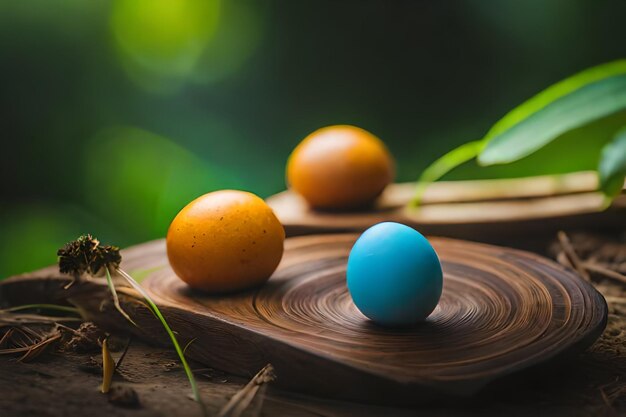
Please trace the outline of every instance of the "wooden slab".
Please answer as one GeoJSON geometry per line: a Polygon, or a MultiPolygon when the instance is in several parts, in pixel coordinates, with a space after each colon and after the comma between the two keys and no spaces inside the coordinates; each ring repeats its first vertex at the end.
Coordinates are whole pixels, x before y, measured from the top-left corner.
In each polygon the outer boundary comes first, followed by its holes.
{"type": "Polygon", "coordinates": [[[427,189],[422,206],[416,209],[406,207],[415,192],[415,183],[392,184],[385,191],[373,208],[358,212],[325,212],[311,209],[301,197],[289,190],[271,197],[267,200],[285,227],[288,236],[316,233],[332,233],[352,231],[362,231],[381,221],[395,221],[412,226],[426,234],[459,238],[476,241],[519,246],[522,238],[544,242],[559,230],[580,228],[606,230],[626,229],[626,195],[622,194],[609,209],[604,210],[604,198],[597,190],[597,180],[595,172],[581,172],[557,176],[546,176],[518,179],[435,182],[427,189]]]}
{"type": "Polygon", "coordinates": [[[278,378],[275,384],[287,390],[370,403],[421,403],[448,395],[471,395],[492,380],[538,364],[568,352],[578,351],[592,344],[604,329],[608,312],[605,301],[591,286],[552,261],[527,252],[442,238],[433,238],[432,242],[443,262],[444,290],[440,304],[426,322],[408,329],[388,329],[375,326],[354,307],[345,285],[346,260],[356,234],[302,236],[287,239],[284,259],[268,283],[255,291],[224,296],[209,296],[191,290],[174,275],[167,262],[164,241],[158,241],[137,246],[123,251],[123,268],[137,275],[149,274],[143,284],[157,302],[183,341],[193,340],[186,352],[189,356],[208,365],[240,375],[251,375],[270,361],[274,365],[278,378]]]}

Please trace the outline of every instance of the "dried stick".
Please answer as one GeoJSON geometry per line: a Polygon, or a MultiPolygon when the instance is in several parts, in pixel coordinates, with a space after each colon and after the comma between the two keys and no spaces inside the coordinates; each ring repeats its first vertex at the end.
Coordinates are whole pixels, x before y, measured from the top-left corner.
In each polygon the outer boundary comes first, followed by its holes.
{"type": "Polygon", "coordinates": [[[620,273],[610,269],[602,266],[595,263],[588,262],[584,262],[582,265],[585,269],[602,275],[613,280],[626,284],[626,276],[620,273]]]}
{"type": "Polygon", "coordinates": [[[558,238],[561,245],[569,260],[579,274],[585,281],[590,282],[590,277],[588,273],[585,269],[582,262],[576,253],[567,234],[563,231],[558,231],[558,238]]]}
{"type": "MultiPolygon", "coordinates": [[[[217,416],[220,417],[239,417],[242,413],[250,404],[259,391],[263,388],[265,384],[274,380],[273,367],[270,363],[264,367],[239,391],[238,391],[220,411],[217,416]]],[[[257,414],[261,407],[257,407],[257,414]]]]}
{"type": "Polygon", "coordinates": [[[121,364],[125,357],[127,353],[132,342],[132,335],[131,335],[128,340],[123,351],[121,355],[117,361],[115,365],[115,370],[117,370],[121,364]]]}

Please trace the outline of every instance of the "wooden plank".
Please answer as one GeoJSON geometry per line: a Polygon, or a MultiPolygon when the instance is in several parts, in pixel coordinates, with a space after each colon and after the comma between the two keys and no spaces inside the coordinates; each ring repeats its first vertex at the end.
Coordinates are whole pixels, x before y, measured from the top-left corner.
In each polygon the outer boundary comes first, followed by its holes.
{"type": "Polygon", "coordinates": [[[604,197],[596,191],[597,181],[595,173],[584,172],[558,176],[550,176],[519,179],[461,181],[433,183],[426,193],[422,206],[416,209],[406,207],[414,192],[415,183],[391,184],[372,208],[354,212],[327,212],[311,209],[301,197],[289,190],[271,197],[267,200],[285,227],[288,236],[318,233],[362,231],[375,224],[384,221],[395,221],[409,225],[426,234],[458,238],[491,243],[515,245],[524,240],[546,240],[559,230],[582,228],[604,230],[626,229],[626,195],[619,196],[606,211],[604,197]]]}

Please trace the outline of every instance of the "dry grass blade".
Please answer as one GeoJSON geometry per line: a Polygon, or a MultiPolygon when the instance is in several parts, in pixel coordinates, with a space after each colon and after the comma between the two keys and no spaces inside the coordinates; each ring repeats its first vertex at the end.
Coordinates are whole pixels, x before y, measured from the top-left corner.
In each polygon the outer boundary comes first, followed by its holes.
{"type": "Polygon", "coordinates": [[[19,358],[18,361],[23,362],[27,362],[34,359],[43,353],[48,347],[54,343],[58,342],[62,336],[60,332],[56,333],[29,347],[29,348],[22,357],[19,358]]]}
{"type": "Polygon", "coordinates": [[[609,397],[612,402],[622,397],[626,394],[626,386],[623,386],[615,390],[616,391],[609,396],[609,397]]]}
{"type": "Polygon", "coordinates": [[[604,276],[611,279],[623,283],[621,284],[626,284],[626,276],[620,273],[591,262],[583,262],[583,267],[588,270],[604,276]]]}
{"type": "Polygon", "coordinates": [[[62,337],[61,333],[57,328],[50,332],[46,332],[36,331],[25,326],[9,328],[0,340],[0,354],[23,354],[18,360],[22,362],[26,362],[36,358],[50,346],[59,341],[62,337]]]}
{"type": "Polygon", "coordinates": [[[28,351],[29,348],[30,350],[30,346],[23,346],[25,347],[8,348],[2,349],[0,350],[0,354],[9,354],[24,353],[28,351]]]}
{"type": "Polygon", "coordinates": [[[1,349],[8,344],[8,342],[11,338],[15,330],[14,328],[9,328],[0,339],[0,349],[1,349]]]}
{"type": "Polygon", "coordinates": [[[570,262],[571,262],[575,269],[579,274],[585,281],[590,282],[590,277],[588,273],[583,266],[582,262],[578,256],[567,234],[563,231],[558,231],[558,238],[561,245],[570,262]]]}
{"type": "Polygon", "coordinates": [[[31,346],[35,344],[39,341],[43,339],[43,335],[40,333],[26,326],[13,328],[14,332],[11,340],[11,344],[15,347],[22,348],[26,348],[31,346]]]}
{"type": "Polygon", "coordinates": [[[108,348],[107,338],[102,341],[102,355],[103,365],[102,363],[103,371],[103,379],[101,389],[101,393],[107,393],[109,392],[115,367],[115,363],[108,348]]]}
{"type": "Polygon", "coordinates": [[[183,354],[185,354],[190,345],[197,339],[195,338],[192,339],[188,342],[187,343],[184,347],[182,351],[183,351],[183,354]]]}
{"type": "Polygon", "coordinates": [[[32,337],[36,338],[40,338],[44,336],[45,332],[41,330],[36,330],[32,328],[25,326],[24,326],[17,329],[19,331],[29,335],[32,337]]]}
{"type": "MultiPolygon", "coordinates": [[[[263,368],[239,391],[238,391],[220,411],[217,417],[239,417],[250,404],[260,390],[265,388],[265,384],[274,380],[273,365],[269,364],[263,368]]],[[[258,416],[260,410],[261,404],[260,403],[255,412],[258,416]]],[[[260,394],[264,394],[262,390],[260,394]]],[[[262,397],[260,401],[264,400],[262,397]]]]}
{"type": "Polygon", "coordinates": [[[557,254],[556,258],[557,262],[562,265],[569,268],[574,268],[574,267],[568,258],[564,251],[561,251],[557,254]]]}
{"type": "Polygon", "coordinates": [[[0,327],[11,326],[19,326],[33,324],[54,324],[58,322],[79,322],[84,320],[78,317],[58,317],[24,313],[13,313],[0,311],[0,327]]]}
{"type": "Polygon", "coordinates": [[[75,314],[79,314],[78,309],[74,307],[52,304],[25,304],[27,305],[22,305],[8,308],[0,310],[0,312],[15,312],[19,311],[32,309],[45,310],[50,310],[62,312],[75,314]]]}
{"type": "Polygon", "coordinates": [[[108,267],[105,267],[106,276],[107,282],[108,287],[112,295],[113,300],[115,308],[120,312],[124,318],[132,324],[137,327],[137,325],[130,317],[122,308],[120,304],[119,298],[114,284],[108,267]]]}
{"type": "Polygon", "coordinates": [[[605,295],[605,299],[608,303],[621,304],[626,304],[626,297],[625,297],[606,296],[605,295]]]}
{"type": "Polygon", "coordinates": [[[73,276],[71,281],[65,285],[64,285],[63,289],[67,290],[68,289],[74,285],[78,280],[76,276],[73,276]]]}
{"type": "Polygon", "coordinates": [[[115,370],[117,370],[122,363],[125,357],[132,342],[132,335],[128,340],[123,351],[121,355],[117,361],[115,365],[115,370]]]}

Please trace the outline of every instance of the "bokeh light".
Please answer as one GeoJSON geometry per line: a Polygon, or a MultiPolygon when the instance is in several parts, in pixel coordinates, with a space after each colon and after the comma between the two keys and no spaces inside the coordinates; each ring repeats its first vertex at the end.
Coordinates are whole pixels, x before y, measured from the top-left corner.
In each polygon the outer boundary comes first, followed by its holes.
{"type": "MultiPolygon", "coordinates": [[[[0,2],[0,74],[4,82],[0,94],[3,117],[0,163],[0,224],[3,237],[0,256],[0,277],[54,263],[56,248],[81,233],[92,232],[104,242],[125,246],[163,237],[173,215],[195,196],[220,188],[244,189],[265,197],[285,189],[284,167],[290,151],[309,133],[329,124],[356,124],[384,139],[397,161],[398,181],[413,181],[430,162],[464,142],[479,139],[504,113],[553,83],[587,67],[625,57],[626,25],[617,17],[626,13],[626,2],[511,0],[457,2],[453,8],[437,2],[358,2],[274,0],[122,0],[100,1],[68,0],[33,0],[0,2]]],[[[471,161],[449,175],[449,179],[485,178],[562,172],[595,167],[600,148],[617,122],[610,120],[569,133],[539,153],[509,166],[481,168],[471,161]]]]}
{"type": "Polygon", "coordinates": [[[266,7],[260,2],[225,1],[222,5],[215,35],[207,44],[199,59],[191,77],[194,82],[202,83],[217,82],[237,72],[250,58],[263,40],[266,27],[266,7]]]}
{"type": "Polygon", "coordinates": [[[112,127],[104,130],[95,135],[86,146],[83,182],[85,197],[90,209],[103,218],[115,223],[118,227],[123,228],[127,237],[133,240],[143,239],[147,236],[164,236],[171,220],[184,205],[197,197],[231,182],[234,175],[210,166],[190,152],[168,139],[137,128],[129,127],[112,127]]]}
{"type": "Polygon", "coordinates": [[[122,65],[131,79],[143,88],[153,92],[166,93],[176,92],[187,83],[207,83],[219,81],[237,72],[251,56],[262,40],[265,26],[264,16],[266,7],[260,3],[235,1],[205,0],[118,0],[113,3],[110,22],[113,35],[122,65]]]}
{"type": "Polygon", "coordinates": [[[151,76],[151,80],[164,82],[171,80],[175,82],[188,76],[193,70],[205,47],[215,32],[219,18],[221,0],[117,0],[113,3],[111,15],[111,29],[125,65],[131,76],[143,85],[148,86],[143,76],[151,76]]]}

